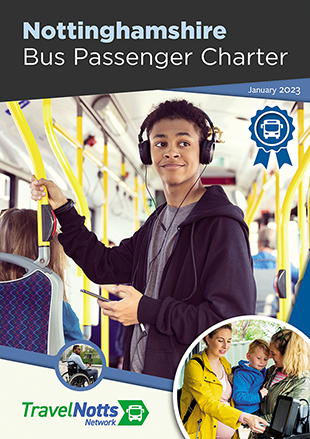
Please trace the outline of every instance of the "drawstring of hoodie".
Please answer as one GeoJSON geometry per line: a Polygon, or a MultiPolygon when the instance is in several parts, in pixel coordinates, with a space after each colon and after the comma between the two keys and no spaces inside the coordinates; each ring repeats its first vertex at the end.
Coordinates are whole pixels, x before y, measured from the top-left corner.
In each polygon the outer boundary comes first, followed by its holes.
{"type": "Polygon", "coordinates": [[[195,258],[194,245],[194,239],[195,223],[192,224],[191,233],[190,246],[194,272],[194,280],[195,280],[194,284],[194,288],[192,292],[187,298],[181,300],[184,301],[182,302],[189,300],[196,292],[198,285],[198,279],[196,262],[195,258]]]}

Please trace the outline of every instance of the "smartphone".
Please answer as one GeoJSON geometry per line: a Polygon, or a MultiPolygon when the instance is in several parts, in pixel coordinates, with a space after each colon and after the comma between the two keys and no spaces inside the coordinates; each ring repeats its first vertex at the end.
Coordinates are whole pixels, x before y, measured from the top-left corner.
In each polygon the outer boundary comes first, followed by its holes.
{"type": "Polygon", "coordinates": [[[81,289],[80,291],[87,294],[92,296],[102,301],[109,302],[110,302],[110,299],[103,297],[100,295],[84,289],[81,289]]]}

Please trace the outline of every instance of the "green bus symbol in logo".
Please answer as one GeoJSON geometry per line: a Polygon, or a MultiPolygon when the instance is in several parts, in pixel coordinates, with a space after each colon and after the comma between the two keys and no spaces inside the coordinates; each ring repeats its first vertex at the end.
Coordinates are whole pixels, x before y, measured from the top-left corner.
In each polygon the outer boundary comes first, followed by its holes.
{"type": "Polygon", "coordinates": [[[124,414],[120,421],[118,425],[132,425],[139,426],[143,424],[145,420],[149,413],[147,409],[142,400],[118,400],[124,412],[124,414]]]}

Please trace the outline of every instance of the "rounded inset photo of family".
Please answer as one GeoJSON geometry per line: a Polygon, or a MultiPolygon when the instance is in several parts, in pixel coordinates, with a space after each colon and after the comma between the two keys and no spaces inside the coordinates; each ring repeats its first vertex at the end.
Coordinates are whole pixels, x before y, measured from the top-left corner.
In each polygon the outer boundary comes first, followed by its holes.
{"type": "Polygon", "coordinates": [[[310,394],[310,341],[305,335],[287,323],[275,319],[254,317],[227,320],[211,328],[190,346],[179,364],[175,378],[173,394],[175,414],[180,428],[185,438],[198,439],[263,439],[287,437],[310,438],[309,398],[310,394]]]}

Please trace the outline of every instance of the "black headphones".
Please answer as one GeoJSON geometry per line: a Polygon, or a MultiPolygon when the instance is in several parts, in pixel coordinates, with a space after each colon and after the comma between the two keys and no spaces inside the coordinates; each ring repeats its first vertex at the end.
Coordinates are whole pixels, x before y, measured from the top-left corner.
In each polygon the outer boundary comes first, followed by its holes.
{"type": "MultiPolygon", "coordinates": [[[[213,158],[215,147],[215,132],[214,127],[212,122],[206,113],[204,113],[205,117],[209,124],[212,130],[212,138],[209,140],[205,139],[200,142],[200,163],[206,165],[210,164],[213,158]]],[[[150,150],[150,144],[149,140],[143,141],[143,136],[144,129],[141,129],[140,134],[139,132],[138,138],[139,144],[138,144],[141,162],[145,165],[151,165],[152,163],[151,155],[150,150]]]]}

